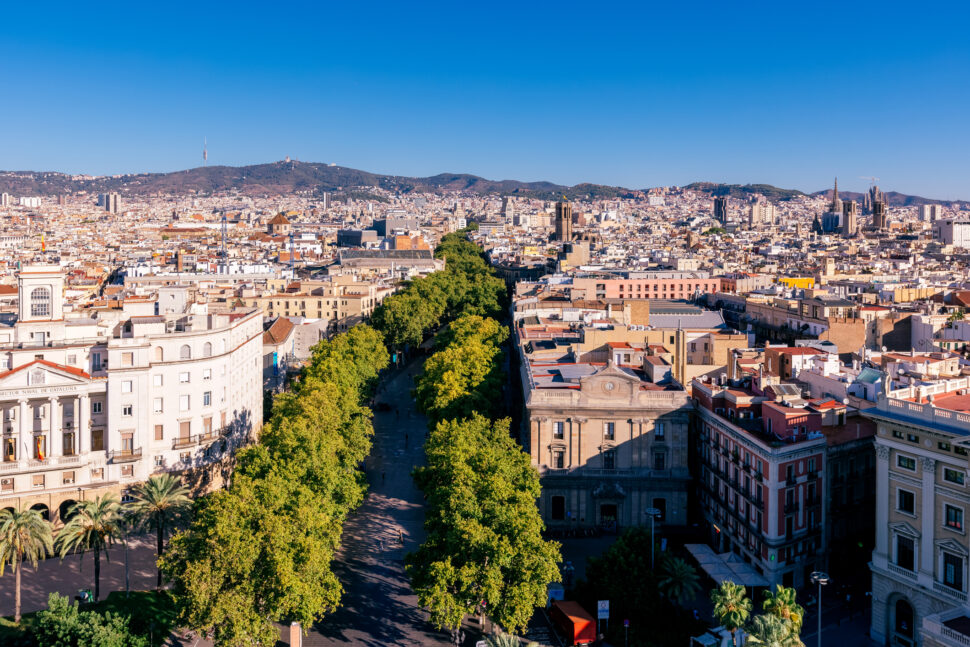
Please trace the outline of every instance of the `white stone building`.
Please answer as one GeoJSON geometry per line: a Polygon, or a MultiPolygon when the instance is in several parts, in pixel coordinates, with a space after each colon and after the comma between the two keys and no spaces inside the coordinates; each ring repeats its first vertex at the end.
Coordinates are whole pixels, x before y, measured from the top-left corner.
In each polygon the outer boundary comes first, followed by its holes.
{"type": "Polygon", "coordinates": [[[160,471],[196,470],[213,464],[258,432],[262,421],[262,316],[258,310],[210,315],[204,305],[188,304],[181,311],[149,315],[123,310],[97,310],[90,314],[65,314],[63,300],[64,276],[58,266],[29,266],[18,273],[19,315],[15,324],[0,327],[0,508],[38,508],[57,523],[73,502],[111,492],[123,495],[130,486],[160,471]]]}

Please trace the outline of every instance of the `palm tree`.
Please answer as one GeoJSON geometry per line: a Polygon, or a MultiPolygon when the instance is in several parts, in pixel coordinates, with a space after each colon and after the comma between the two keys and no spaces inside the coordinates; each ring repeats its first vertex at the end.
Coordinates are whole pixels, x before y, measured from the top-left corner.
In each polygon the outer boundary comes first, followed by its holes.
{"type": "Polygon", "coordinates": [[[747,642],[752,645],[767,647],[804,647],[796,632],[792,630],[791,622],[771,613],[754,617],[748,628],[748,637],[747,642]]]}
{"type": "Polygon", "coordinates": [[[19,624],[21,617],[21,573],[24,560],[30,563],[36,568],[38,561],[53,552],[53,542],[51,526],[37,510],[30,509],[18,512],[5,509],[0,511],[0,576],[2,576],[6,564],[10,563],[15,575],[14,622],[19,624]]]}
{"type": "Polygon", "coordinates": [[[682,558],[676,557],[666,557],[661,566],[661,577],[659,581],[660,589],[667,598],[676,604],[681,605],[694,598],[700,587],[698,576],[694,568],[682,558]]]}
{"type": "Polygon", "coordinates": [[[784,587],[776,584],[776,590],[773,594],[769,591],[765,591],[765,599],[763,603],[763,610],[788,622],[792,631],[797,637],[800,633],[804,616],[804,609],[796,602],[796,590],[792,587],[784,587]]]}
{"type": "MultiPolygon", "coordinates": [[[[176,519],[189,510],[192,500],[188,497],[189,491],[177,478],[170,474],[151,476],[147,481],[136,486],[132,492],[134,499],[128,506],[132,513],[139,518],[144,525],[156,531],[157,545],[157,557],[162,557],[164,550],[164,543],[168,526],[176,519]]],[[[157,567],[157,589],[162,585],[162,570],[157,567]]]]}
{"type": "Polygon", "coordinates": [[[744,587],[728,580],[723,580],[718,589],[711,590],[711,599],[714,605],[713,614],[721,626],[729,630],[732,635],[732,641],[736,646],[736,631],[745,625],[751,612],[752,605],[751,600],[746,597],[746,592],[744,587]]]}
{"type": "Polygon", "coordinates": [[[119,533],[120,504],[113,495],[107,494],[94,500],[78,502],[69,511],[71,518],[58,534],[57,541],[62,559],[70,552],[81,553],[93,550],[95,587],[94,592],[94,601],[99,600],[100,582],[100,559],[102,550],[107,554],[107,549],[119,533]]]}

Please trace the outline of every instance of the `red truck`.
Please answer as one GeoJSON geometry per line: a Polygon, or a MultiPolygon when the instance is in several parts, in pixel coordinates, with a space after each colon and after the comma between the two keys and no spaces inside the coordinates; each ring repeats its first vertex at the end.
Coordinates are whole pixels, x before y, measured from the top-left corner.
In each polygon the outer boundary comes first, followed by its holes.
{"type": "Polygon", "coordinates": [[[565,636],[569,645],[587,645],[596,641],[596,620],[576,602],[570,601],[557,601],[552,602],[550,609],[550,618],[565,636]]]}

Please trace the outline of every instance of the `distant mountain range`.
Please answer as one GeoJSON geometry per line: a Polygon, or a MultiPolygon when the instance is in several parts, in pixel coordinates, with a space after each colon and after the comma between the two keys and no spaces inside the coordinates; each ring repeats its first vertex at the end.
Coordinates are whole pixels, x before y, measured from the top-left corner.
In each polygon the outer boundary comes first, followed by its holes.
{"type": "MultiPolygon", "coordinates": [[[[98,176],[73,175],[55,172],[0,171],[0,191],[20,196],[115,192],[131,195],[211,194],[235,190],[244,195],[277,195],[303,191],[315,196],[325,191],[362,198],[372,196],[368,189],[379,188],[401,193],[420,192],[463,191],[472,193],[520,196],[551,200],[565,196],[570,200],[623,198],[641,195],[643,191],[589,183],[567,186],[546,182],[495,181],[468,174],[441,174],[430,177],[413,177],[384,175],[328,164],[285,160],[277,162],[239,167],[220,166],[202,167],[175,172],[98,176]]],[[[727,195],[739,198],[760,194],[773,201],[782,201],[805,195],[802,191],[761,184],[740,185],[697,182],[685,187],[714,195],[727,195]]],[[[953,204],[950,202],[890,192],[886,194],[891,206],[906,206],[928,203],[953,204]]],[[[840,197],[862,201],[862,193],[843,192],[840,197]]],[[[821,191],[811,195],[823,195],[829,191],[821,191]]]]}
{"type": "Polygon", "coordinates": [[[82,176],[51,172],[0,172],[0,191],[18,195],[52,195],[83,192],[93,193],[116,192],[133,195],[172,194],[207,194],[236,190],[245,195],[274,195],[304,191],[314,194],[325,192],[365,194],[367,188],[379,188],[403,193],[414,192],[463,191],[480,194],[519,195],[553,200],[564,195],[571,199],[629,197],[637,193],[628,189],[592,184],[581,184],[571,187],[545,182],[494,181],[467,174],[443,174],[423,178],[383,175],[333,165],[286,160],[278,162],[238,167],[221,166],[201,167],[177,172],[134,174],[114,176],[82,176]]]}

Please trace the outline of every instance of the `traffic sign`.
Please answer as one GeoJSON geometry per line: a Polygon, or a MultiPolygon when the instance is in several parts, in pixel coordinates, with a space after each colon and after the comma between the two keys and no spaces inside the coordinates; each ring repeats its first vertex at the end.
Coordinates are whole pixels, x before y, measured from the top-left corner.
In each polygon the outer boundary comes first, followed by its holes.
{"type": "Polygon", "coordinates": [[[624,619],[623,624],[624,627],[627,628],[630,626],[630,620],[628,619],[624,619]]]}
{"type": "Polygon", "coordinates": [[[597,604],[597,619],[609,619],[609,600],[599,600],[597,604]]]}

